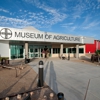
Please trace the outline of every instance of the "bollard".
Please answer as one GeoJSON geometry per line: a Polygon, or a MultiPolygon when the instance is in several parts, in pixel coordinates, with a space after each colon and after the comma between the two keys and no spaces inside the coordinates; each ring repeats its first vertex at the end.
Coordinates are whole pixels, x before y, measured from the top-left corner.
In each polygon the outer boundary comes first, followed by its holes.
{"type": "Polygon", "coordinates": [[[70,60],[70,51],[68,51],[68,60],[70,60]]]}
{"type": "Polygon", "coordinates": [[[25,55],[25,64],[27,64],[27,59],[25,55]]]}
{"type": "Polygon", "coordinates": [[[70,60],[70,54],[68,54],[68,60],[70,60]]]}
{"type": "Polygon", "coordinates": [[[30,58],[29,60],[25,54],[25,64],[30,63],[30,58]]]}
{"type": "Polygon", "coordinates": [[[60,92],[57,94],[58,100],[64,100],[64,94],[61,92],[60,92]]]}
{"type": "Polygon", "coordinates": [[[39,76],[38,83],[38,87],[42,87],[44,85],[43,74],[43,61],[39,61],[39,74],[38,72],[39,76]]]}

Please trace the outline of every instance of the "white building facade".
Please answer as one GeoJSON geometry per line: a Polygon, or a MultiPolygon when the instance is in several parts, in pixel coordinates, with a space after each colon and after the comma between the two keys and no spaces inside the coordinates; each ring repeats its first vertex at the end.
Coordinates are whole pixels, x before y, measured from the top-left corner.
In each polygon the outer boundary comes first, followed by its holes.
{"type": "Polygon", "coordinates": [[[92,44],[94,43],[94,39],[89,37],[77,36],[64,34],[60,34],[48,32],[43,32],[38,30],[33,27],[28,27],[24,29],[18,29],[6,27],[0,27],[0,53],[1,57],[9,57],[9,59],[16,59],[25,58],[26,55],[29,58],[41,58],[42,56],[42,52],[46,47],[50,52],[49,57],[59,57],[63,55],[66,56],[68,56],[68,53],[70,53],[70,56],[79,58],[78,57],[85,54],[85,48],[84,44],[88,43],[92,44]]]}

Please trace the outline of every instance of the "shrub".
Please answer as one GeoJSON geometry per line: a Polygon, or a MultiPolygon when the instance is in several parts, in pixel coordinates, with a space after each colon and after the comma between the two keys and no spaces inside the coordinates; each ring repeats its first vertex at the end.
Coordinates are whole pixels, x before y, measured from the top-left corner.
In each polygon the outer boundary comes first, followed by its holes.
{"type": "Polygon", "coordinates": [[[9,57],[0,57],[0,62],[2,58],[9,59],[9,57]]]}
{"type": "Polygon", "coordinates": [[[100,50],[96,50],[95,52],[97,55],[100,54],[100,50]]]}

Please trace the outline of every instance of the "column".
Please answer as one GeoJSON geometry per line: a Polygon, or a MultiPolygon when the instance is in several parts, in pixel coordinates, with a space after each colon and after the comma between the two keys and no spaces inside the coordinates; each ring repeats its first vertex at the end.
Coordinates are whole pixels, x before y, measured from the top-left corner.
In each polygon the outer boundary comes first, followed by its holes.
{"type": "Polygon", "coordinates": [[[28,42],[25,42],[25,55],[27,59],[28,57],[28,42]]]}
{"type": "Polygon", "coordinates": [[[41,58],[41,51],[42,53],[41,48],[39,48],[39,54],[40,56],[39,57],[41,58]]]}
{"type": "Polygon", "coordinates": [[[61,44],[60,47],[60,56],[62,60],[63,52],[63,44],[61,44]]]}
{"type": "Polygon", "coordinates": [[[79,58],[79,45],[76,45],[76,58],[79,58]]]}
{"type": "Polygon", "coordinates": [[[53,54],[53,48],[51,46],[51,57],[54,57],[52,56],[53,54]]]}
{"type": "Polygon", "coordinates": [[[11,51],[10,53],[11,49],[10,51],[11,47],[10,49],[10,43],[9,45],[9,60],[11,60],[11,51]]]}
{"type": "Polygon", "coordinates": [[[25,60],[25,49],[24,47],[23,57],[25,60]]]}

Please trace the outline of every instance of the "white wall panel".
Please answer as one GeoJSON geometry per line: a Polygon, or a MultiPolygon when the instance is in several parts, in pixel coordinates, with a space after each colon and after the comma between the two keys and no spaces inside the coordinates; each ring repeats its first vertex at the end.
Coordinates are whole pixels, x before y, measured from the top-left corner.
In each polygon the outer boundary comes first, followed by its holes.
{"type": "Polygon", "coordinates": [[[9,57],[9,41],[0,41],[0,53],[1,57],[9,57]]]}

